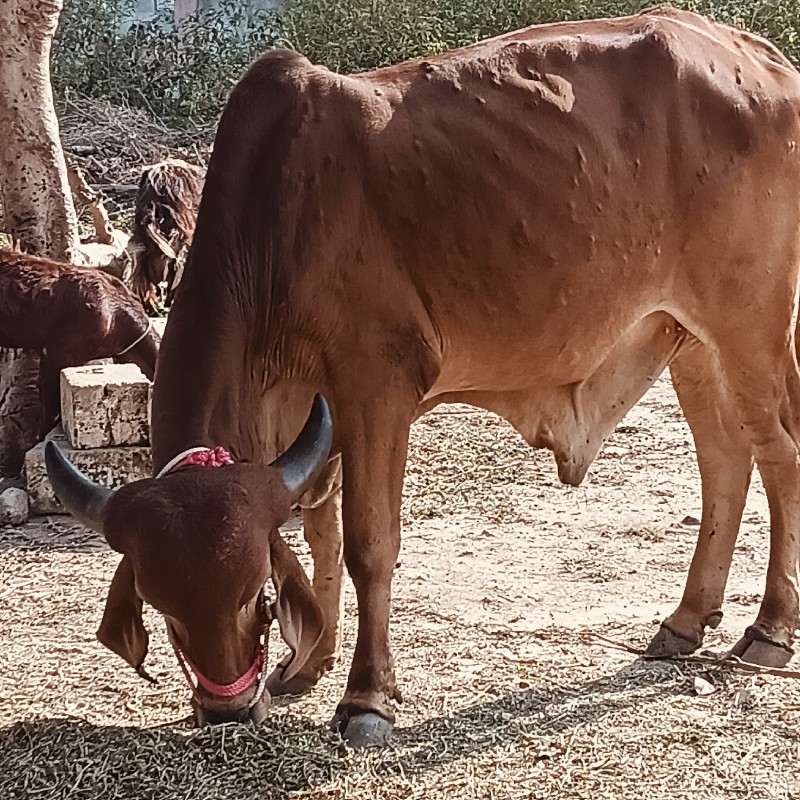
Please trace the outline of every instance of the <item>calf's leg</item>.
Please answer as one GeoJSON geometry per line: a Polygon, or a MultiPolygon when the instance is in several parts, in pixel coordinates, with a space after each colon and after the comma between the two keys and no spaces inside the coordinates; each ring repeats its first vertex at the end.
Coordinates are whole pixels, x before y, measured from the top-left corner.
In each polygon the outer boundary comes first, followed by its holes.
{"type": "Polygon", "coordinates": [[[41,409],[41,414],[38,435],[39,441],[43,440],[48,433],[57,425],[60,417],[60,370],[47,356],[43,356],[40,361],[40,368],[38,381],[41,409]]]}

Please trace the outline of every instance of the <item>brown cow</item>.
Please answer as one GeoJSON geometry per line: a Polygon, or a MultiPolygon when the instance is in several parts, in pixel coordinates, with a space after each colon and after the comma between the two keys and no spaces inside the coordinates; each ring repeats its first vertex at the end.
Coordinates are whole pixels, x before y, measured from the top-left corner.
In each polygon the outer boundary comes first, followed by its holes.
{"type": "Polygon", "coordinates": [[[348,685],[335,719],[352,743],[379,744],[390,730],[398,693],[389,642],[391,582],[400,540],[400,507],[409,425],[438,402],[466,402],[504,414],[534,446],[553,449],[562,481],[579,484],[605,438],[668,364],[695,439],[703,487],[703,512],[699,540],[682,601],[650,646],[655,653],[690,652],[701,644],[705,626],[716,626],[754,458],[758,464],[771,508],[771,551],[764,602],[734,652],[756,663],[782,664],[789,660],[798,616],[800,381],[793,338],[800,258],[800,75],[772,45],[755,36],[667,6],[627,18],[537,26],[433,58],[351,77],[335,74],[292,52],[271,52],[255,63],[233,91],[220,122],[183,283],[167,325],[153,397],[153,458],[160,472],[187,448],[224,446],[240,464],[213,469],[193,466],[104,495],[74,475],[67,479],[52,447],[53,483],[63,500],[125,555],[111,589],[101,639],[139,668],[146,652],[140,612],[143,599],[163,612],[197,671],[240,692],[223,699],[200,684],[196,702],[224,717],[246,716],[255,691],[259,588],[266,575],[286,575],[288,557],[276,531],[298,490],[287,495],[268,461],[294,436],[316,391],[329,399],[335,433],[328,466],[300,502],[315,564],[313,586],[325,625],[320,637],[308,593],[295,592],[283,614],[296,620],[293,656],[268,681],[269,692],[298,691],[312,686],[338,656],[343,556],[357,592],[360,625],[348,685]]]}
{"type": "Polygon", "coordinates": [[[181,279],[187,250],[192,241],[204,179],[204,170],[179,159],[167,159],[145,169],[141,176],[135,204],[133,230],[128,246],[133,262],[131,281],[134,291],[149,310],[157,311],[161,300],[160,286],[166,282],[165,304],[171,306],[175,291],[181,279]]]}
{"type": "Polygon", "coordinates": [[[55,423],[59,413],[59,375],[62,368],[82,365],[94,359],[112,358],[118,363],[135,363],[149,379],[153,380],[161,336],[153,329],[141,304],[120,280],[96,269],[84,268],[35,256],[0,249],[0,347],[35,350],[41,355],[40,384],[43,412],[40,439],[55,423]]]}

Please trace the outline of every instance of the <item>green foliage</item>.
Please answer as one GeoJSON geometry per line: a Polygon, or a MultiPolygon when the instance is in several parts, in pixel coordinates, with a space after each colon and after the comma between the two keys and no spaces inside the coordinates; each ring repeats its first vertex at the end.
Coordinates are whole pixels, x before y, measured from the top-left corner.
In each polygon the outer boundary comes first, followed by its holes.
{"type": "Polygon", "coordinates": [[[236,0],[227,0],[214,12],[187,20],[177,32],[171,24],[171,13],[165,11],[154,21],[134,26],[124,33],[118,33],[126,12],[127,0],[67,0],[53,49],[53,82],[58,95],[100,98],[116,103],[143,108],[172,123],[203,123],[216,118],[230,89],[255,56],[274,45],[277,32],[275,15],[265,12],[245,12],[236,0]]]}
{"type": "MultiPolygon", "coordinates": [[[[236,0],[225,0],[223,7],[186,22],[179,33],[173,30],[167,17],[118,33],[128,0],[67,0],[54,49],[54,83],[59,94],[96,97],[147,109],[173,124],[206,123],[216,119],[229,89],[256,55],[273,46],[290,47],[339,72],[357,72],[432,54],[532,24],[562,20],[625,15],[654,4],[645,0],[329,0],[285,0],[282,12],[244,12],[236,0]]],[[[800,65],[800,0],[677,0],[674,5],[697,11],[765,35],[800,65]]]]}

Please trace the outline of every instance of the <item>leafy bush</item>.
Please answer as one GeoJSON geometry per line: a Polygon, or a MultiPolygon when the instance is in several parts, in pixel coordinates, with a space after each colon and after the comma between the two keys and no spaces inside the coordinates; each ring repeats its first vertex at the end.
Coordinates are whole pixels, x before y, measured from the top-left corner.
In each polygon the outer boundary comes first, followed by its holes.
{"type": "Polygon", "coordinates": [[[218,114],[231,87],[256,55],[274,45],[278,31],[275,15],[265,11],[247,12],[237,0],[226,0],[213,12],[190,18],[176,32],[171,23],[171,12],[165,11],[152,21],[135,25],[122,34],[118,32],[126,14],[126,0],[68,0],[54,44],[53,55],[53,82],[58,95],[97,98],[144,109],[172,123],[206,123],[218,114]]]}
{"type": "MultiPolygon", "coordinates": [[[[245,12],[236,0],[225,0],[223,6],[186,22],[179,32],[172,29],[168,15],[118,34],[127,0],[67,0],[54,49],[54,82],[57,93],[93,97],[144,108],[173,124],[207,123],[215,119],[230,88],[255,56],[273,46],[290,47],[335,70],[345,72],[362,71],[416,57],[422,57],[528,25],[559,20],[625,15],[654,4],[650,0],[382,0],[285,0],[281,12],[245,12]]],[[[800,3],[796,0],[677,0],[675,4],[763,34],[800,65],[800,3]]]]}

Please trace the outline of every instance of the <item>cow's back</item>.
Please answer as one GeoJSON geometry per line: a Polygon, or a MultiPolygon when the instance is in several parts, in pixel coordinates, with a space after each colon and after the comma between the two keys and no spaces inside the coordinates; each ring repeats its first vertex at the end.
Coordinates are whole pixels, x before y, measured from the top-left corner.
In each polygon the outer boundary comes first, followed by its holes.
{"type": "Polygon", "coordinates": [[[711,294],[722,292],[721,263],[740,264],[724,273],[735,302],[748,302],[764,242],[796,237],[800,168],[797,151],[800,78],[789,62],[764,39],[667,7],[627,18],[533,27],[433,58],[354,76],[338,76],[293,53],[272,52],[256,63],[235,89],[220,123],[186,276],[201,293],[246,291],[253,351],[282,349],[271,365],[331,363],[368,345],[399,361],[439,360],[446,389],[480,384],[515,388],[514,380],[572,382],[590,375],[625,330],[656,309],[671,311],[702,336],[704,308],[711,294]],[[399,331],[413,354],[393,356],[375,337],[397,340],[399,331]],[[310,341],[327,343],[340,352],[308,356],[310,341]],[[288,341],[294,331],[302,345],[288,341]]]}
{"type": "MultiPolygon", "coordinates": [[[[800,76],[788,61],[764,39],[668,7],[630,18],[536,27],[438,57],[337,81],[326,93],[304,92],[309,111],[286,172],[324,176],[313,185],[296,184],[290,194],[294,218],[306,219],[292,253],[300,256],[293,269],[315,264],[338,249],[343,255],[330,268],[358,271],[371,286],[363,293],[388,325],[398,305],[424,327],[431,320],[428,337],[451,361],[482,365],[468,376],[457,367],[448,383],[473,385],[479,374],[495,385],[527,372],[558,381],[578,381],[593,370],[613,339],[656,306],[678,311],[694,330],[703,332],[703,306],[725,259],[748,268],[764,255],[765,240],[785,241],[800,213],[800,154],[794,149],[800,136],[800,76]],[[496,364],[502,352],[500,373],[482,366],[496,364]],[[520,343],[533,332],[530,350],[520,343]],[[563,354],[552,371],[553,352],[563,354]]],[[[751,301],[751,275],[730,271],[731,303],[751,301]]]]}

